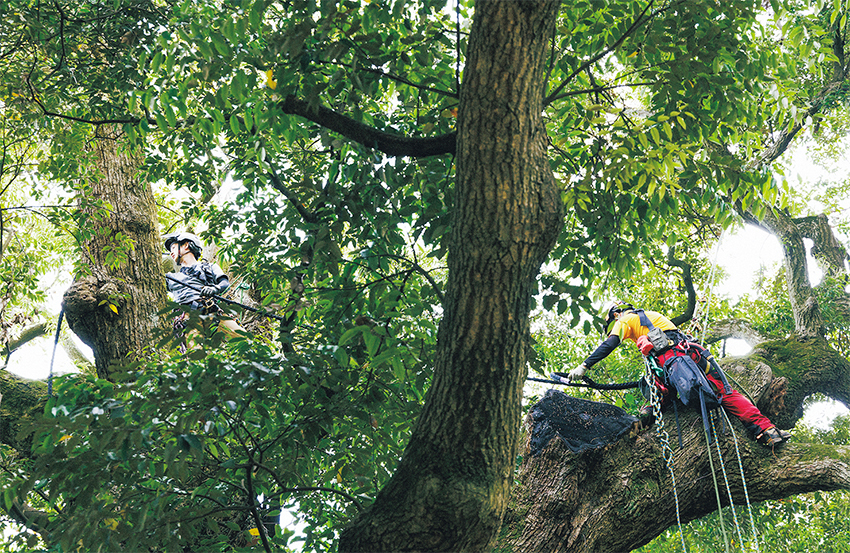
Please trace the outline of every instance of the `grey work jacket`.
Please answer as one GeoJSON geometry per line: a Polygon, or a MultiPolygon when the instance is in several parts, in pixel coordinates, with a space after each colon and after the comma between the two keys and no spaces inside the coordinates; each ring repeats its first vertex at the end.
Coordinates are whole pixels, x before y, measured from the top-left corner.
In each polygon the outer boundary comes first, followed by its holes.
{"type": "Polygon", "coordinates": [[[175,302],[195,307],[194,303],[201,297],[201,293],[180,283],[184,283],[198,289],[204,286],[212,286],[218,289],[215,295],[221,295],[230,285],[228,278],[218,265],[204,261],[200,261],[190,266],[181,266],[179,272],[170,273],[171,278],[166,279],[167,287],[172,294],[175,302]],[[181,281],[176,283],[172,278],[181,281]]]}

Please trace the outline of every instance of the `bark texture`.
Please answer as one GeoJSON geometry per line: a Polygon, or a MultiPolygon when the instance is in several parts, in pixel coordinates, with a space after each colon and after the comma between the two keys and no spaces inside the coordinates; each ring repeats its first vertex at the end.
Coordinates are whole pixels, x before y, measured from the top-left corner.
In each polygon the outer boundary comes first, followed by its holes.
{"type": "Polygon", "coordinates": [[[32,423],[43,411],[47,398],[47,385],[43,382],[31,380],[18,377],[6,371],[0,371],[0,442],[15,449],[20,456],[28,456],[31,448],[32,423]]]}
{"type": "Polygon", "coordinates": [[[88,238],[84,244],[84,253],[89,275],[78,279],[64,295],[63,304],[69,326],[94,351],[97,373],[102,378],[109,378],[113,367],[130,357],[137,356],[154,342],[154,332],[161,326],[157,313],[165,304],[166,292],[161,273],[161,247],[153,193],[148,184],[137,179],[139,160],[131,154],[120,150],[119,133],[105,134],[105,129],[101,129],[93,143],[97,175],[90,183],[92,193],[88,198],[87,228],[81,229],[88,238]],[[127,240],[133,244],[126,261],[115,264],[114,253],[127,240]],[[105,218],[98,216],[99,200],[111,207],[105,218]]]}
{"type": "Polygon", "coordinates": [[[541,115],[544,90],[546,50],[557,17],[558,0],[529,2],[479,1],[471,31],[458,116],[457,161],[457,189],[449,257],[449,272],[434,379],[417,425],[397,471],[369,510],[341,535],[340,551],[484,551],[489,547],[505,511],[517,451],[521,395],[525,373],[530,301],[538,272],[563,223],[561,200],[546,157],[547,140],[541,115]]]}
{"type": "MultiPolygon", "coordinates": [[[[660,442],[653,428],[600,449],[574,454],[558,439],[553,439],[539,455],[526,457],[496,551],[599,552],[626,552],[646,544],[666,529],[677,524],[672,482],[660,442]]],[[[788,444],[774,451],[762,447],[749,440],[739,422],[733,421],[735,434],[728,432],[718,441],[734,504],[742,505],[745,499],[742,467],[750,500],[754,502],[816,490],[850,489],[850,448],[844,446],[814,451],[809,444],[788,444]],[[736,443],[742,461],[739,466],[736,443]]],[[[702,517],[718,507],[702,424],[695,411],[687,411],[680,414],[684,448],[677,449],[676,426],[672,413],[667,413],[665,426],[675,453],[673,460],[681,518],[683,523],[702,517]]],[[[720,485],[722,505],[729,505],[729,494],[724,484],[716,444],[711,452],[720,485]]],[[[529,456],[529,443],[526,439],[525,454],[529,456]]]]}

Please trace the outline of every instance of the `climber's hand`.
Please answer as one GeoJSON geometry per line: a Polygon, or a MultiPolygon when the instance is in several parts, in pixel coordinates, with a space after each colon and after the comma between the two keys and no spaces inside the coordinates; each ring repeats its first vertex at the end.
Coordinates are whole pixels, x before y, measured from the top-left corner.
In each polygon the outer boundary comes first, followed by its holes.
{"type": "Polygon", "coordinates": [[[583,363],[569,372],[568,378],[569,382],[573,383],[574,382],[578,382],[582,380],[584,376],[586,371],[586,367],[584,363],[583,363]]]}
{"type": "Polygon", "coordinates": [[[203,286],[200,292],[202,296],[207,297],[211,297],[217,295],[219,291],[217,287],[211,286],[203,286]]]}

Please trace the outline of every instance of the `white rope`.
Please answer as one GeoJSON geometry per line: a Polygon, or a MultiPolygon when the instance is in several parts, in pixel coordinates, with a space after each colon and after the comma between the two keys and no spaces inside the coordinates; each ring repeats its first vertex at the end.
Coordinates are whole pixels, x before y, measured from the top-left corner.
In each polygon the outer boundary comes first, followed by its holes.
{"type": "Polygon", "coordinates": [[[718,261],[719,253],[724,235],[726,231],[723,229],[716,245],[714,256],[714,258],[706,285],[707,291],[707,298],[705,311],[702,324],[700,330],[700,336],[698,342],[703,344],[707,331],[707,327],[713,291],[713,281],[718,261]]]}
{"type": "Polygon", "coordinates": [[[749,495],[743,468],[742,459],[738,445],[738,441],[732,424],[724,409],[720,410],[731,432],[736,454],[741,477],[747,510],[749,515],[751,529],[753,536],[754,545],[756,553],[760,553],[760,546],[758,534],[756,528],[749,495]]]}

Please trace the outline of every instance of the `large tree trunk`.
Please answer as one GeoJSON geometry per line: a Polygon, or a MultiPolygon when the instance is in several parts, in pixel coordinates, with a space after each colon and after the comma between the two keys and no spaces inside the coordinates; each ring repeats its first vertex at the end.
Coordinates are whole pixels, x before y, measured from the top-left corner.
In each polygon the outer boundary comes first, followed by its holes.
{"type": "Polygon", "coordinates": [[[149,184],[138,179],[139,158],[121,149],[119,141],[121,137],[117,131],[107,134],[107,128],[100,128],[93,144],[98,176],[90,181],[91,193],[84,199],[86,204],[83,252],[89,274],[77,279],[64,296],[63,305],[70,328],[94,351],[97,374],[103,378],[109,378],[112,367],[133,356],[137,356],[154,342],[154,332],[161,325],[157,312],[165,305],[166,293],[161,268],[162,249],[153,194],[149,184]],[[132,247],[126,260],[116,260],[114,253],[130,243],[132,247]],[[98,213],[106,205],[111,207],[102,219],[98,213]]]}
{"type": "Polygon", "coordinates": [[[424,408],[398,469],[369,510],[341,535],[340,551],[483,551],[489,546],[506,508],[517,450],[522,385],[525,377],[530,302],[539,268],[563,225],[560,197],[546,157],[547,140],[541,117],[547,45],[557,16],[558,0],[519,2],[483,1],[476,4],[458,116],[457,186],[444,317],[441,322],[435,375],[424,408]]]}

